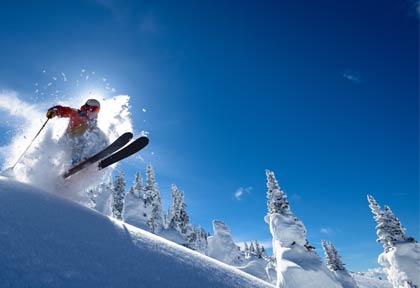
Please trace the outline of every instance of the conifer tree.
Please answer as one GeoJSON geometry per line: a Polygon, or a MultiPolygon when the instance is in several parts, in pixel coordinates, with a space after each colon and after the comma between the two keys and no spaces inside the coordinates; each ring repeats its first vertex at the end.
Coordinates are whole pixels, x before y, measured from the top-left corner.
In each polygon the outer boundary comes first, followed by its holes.
{"type": "Polygon", "coordinates": [[[383,211],[379,205],[374,198],[370,195],[368,195],[369,206],[371,210],[374,215],[374,219],[377,223],[376,229],[378,237],[377,242],[383,243],[384,250],[387,252],[393,247],[395,243],[408,240],[404,231],[405,229],[389,207],[385,205],[383,211]]]}
{"type": "Polygon", "coordinates": [[[151,164],[148,164],[146,171],[146,186],[144,190],[144,203],[145,207],[150,206],[151,208],[151,216],[149,214],[148,225],[154,233],[158,233],[162,229],[164,225],[164,220],[161,200],[159,188],[155,178],[155,174],[153,168],[151,164]]]}
{"type": "Polygon", "coordinates": [[[332,242],[327,242],[326,240],[322,240],[322,246],[324,250],[326,258],[326,265],[330,271],[346,271],[346,270],[339,254],[332,242]]]}
{"type": "Polygon", "coordinates": [[[390,232],[392,236],[392,240],[390,241],[396,242],[406,241],[407,237],[405,233],[405,227],[403,227],[399,219],[394,214],[389,206],[385,205],[384,207],[384,211],[385,215],[389,218],[390,225],[389,226],[390,232]]]}
{"type": "Polygon", "coordinates": [[[249,247],[247,243],[245,241],[244,244],[244,254],[247,259],[249,256],[249,247]]]}
{"type": "Polygon", "coordinates": [[[258,258],[261,258],[262,256],[260,245],[256,239],[255,242],[255,253],[258,258]]]}
{"type": "Polygon", "coordinates": [[[177,223],[179,219],[178,219],[180,198],[179,196],[180,192],[175,184],[173,184],[171,188],[172,188],[172,204],[169,209],[168,212],[166,219],[166,223],[168,228],[171,228],[176,229],[177,223]]]}
{"type": "Polygon", "coordinates": [[[255,255],[255,251],[256,253],[255,248],[253,242],[251,242],[250,245],[249,250],[251,255],[255,255]]]}
{"type": "Polygon", "coordinates": [[[125,176],[123,171],[121,168],[118,170],[118,174],[115,179],[113,185],[113,194],[112,209],[113,217],[118,218],[116,219],[122,220],[122,214],[124,203],[125,191],[126,187],[125,176]]]}
{"type": "Polygon", "coordinates": [[[268,187],[267,196],[267,202],[268,210],[269,214],[278,213],[280,214],[289,212],[290,210],[289,205],[286,194],[283,192],[278,183],[273,172],[269,170],[266,170],[267,182],[267,189],[268,187]]]}
{"type": "Polygon", "coordinates": [[[131,192],[136,198],[143,199],[144,195],[143,196],[144,192],[142,177],[140,172],[136,172],[135,175],[134,183],[130,190],[130,194],[131,192]]]}
{"type": "Polygon", "coordinates": [[[268,213],[266,217],[266,222],[270,224],[269,220],[271,216],[276,217],[275,215],[279,213],[282,218],[286,219],[286,218],[293,222],[294,227],[296,228],[295,231],[299,231],[301,235],[296,235],[299,233],[295,233],[296,240],[288,245],[295,245],[297,242],[304,246],[307,250],[311,251],[315,249],[315,247],[310,245],[308,241],[305,236],[306,234],[306,229],[302,222],[301,222],[291,210],[287,199],[287,195],[283,192],[278,183],[273,172],[269,170],[266,170],[267,184],[267,201],[268,213]]]}
{"type": "MultiPolygon", "coordinates": [[[[184,193],[179,191],[176,185],[174,183],[172,186],[172,197],[173,201],[172,205],[169,210],[167,218],[169,228],[173,228],[177,230],[184,236],[188,236],[188,234],[193,232],[190,226],[189,217],[186,211],[187,206],[184,202],[184,193]]],[[[192,235],[189,237],[197,237],[192,235]]]]}

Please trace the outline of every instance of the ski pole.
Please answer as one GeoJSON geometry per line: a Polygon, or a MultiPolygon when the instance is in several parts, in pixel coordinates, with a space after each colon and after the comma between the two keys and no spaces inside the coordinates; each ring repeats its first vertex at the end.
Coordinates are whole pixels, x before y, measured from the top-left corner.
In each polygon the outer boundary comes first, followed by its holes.
{"type": "Polygon", "coordinates": [[[47,119],[44,124],[43,124],[41,128],[32,140],[28,147],[26,149],[15,163],[11,168],[13,170],[15,167],[20,161],[29,149],[35,140],[41,132],[46,125],[50,119],[51,118],[47,118],[47,119]]]}

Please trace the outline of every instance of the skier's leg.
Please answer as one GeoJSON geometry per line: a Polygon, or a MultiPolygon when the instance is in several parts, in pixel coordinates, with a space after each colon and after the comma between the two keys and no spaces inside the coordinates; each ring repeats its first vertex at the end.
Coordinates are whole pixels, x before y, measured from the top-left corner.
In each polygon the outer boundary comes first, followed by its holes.
{"type": "Polygon", "coordinates": [[[83,140],[83,137],[71,137],[72,147],[71,153],[72,165],[76,164],[82,161],[83,159],[82,155],[84,146],[85,144],[83,140]]]}

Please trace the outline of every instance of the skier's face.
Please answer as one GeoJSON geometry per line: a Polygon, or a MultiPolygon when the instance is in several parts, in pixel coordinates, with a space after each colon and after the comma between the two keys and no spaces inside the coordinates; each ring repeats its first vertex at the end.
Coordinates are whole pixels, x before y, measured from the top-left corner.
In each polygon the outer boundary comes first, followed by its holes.
{"type": "Polygon", "coordinates": [[[98,117],[98,112],[94,111],[87,110],[86,113],[87,117],[90,119],[94,119],[98,117]]]}
{"type": "Polygon", "coordinates": [[[93,119],[97,118],[97,116],[100,110],[100,107],[96,106],[91,106],[86,104],[85,107],[86,112],[87,116],[89,119],[93,119]]]}

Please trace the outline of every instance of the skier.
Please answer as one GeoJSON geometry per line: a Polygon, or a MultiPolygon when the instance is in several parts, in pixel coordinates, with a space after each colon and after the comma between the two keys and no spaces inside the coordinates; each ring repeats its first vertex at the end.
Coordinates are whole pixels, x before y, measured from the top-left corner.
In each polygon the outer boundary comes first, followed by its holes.
{"type": "Polygon", "coordinates": [[[57,116],[61,118],[62,117],[69,118],[69,123],[64,138],[65,145],[72,147],[71,156],[72,164],[76,164],[85,158],[91,155],[108,145],[108,140],[104,133],[97,127],[97,120],[100,109],[100,102],[95,99],[90,99],[78,109],[58,105],[52,107],[47,111],[46,116],[47,118],[51,119],[57,116]]]}

